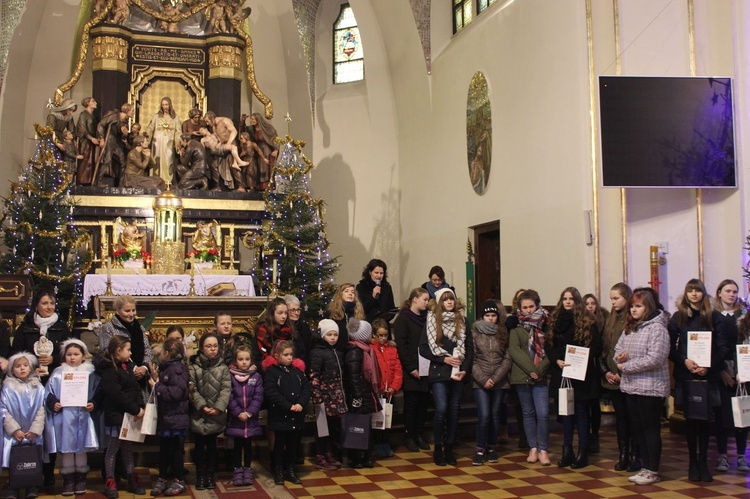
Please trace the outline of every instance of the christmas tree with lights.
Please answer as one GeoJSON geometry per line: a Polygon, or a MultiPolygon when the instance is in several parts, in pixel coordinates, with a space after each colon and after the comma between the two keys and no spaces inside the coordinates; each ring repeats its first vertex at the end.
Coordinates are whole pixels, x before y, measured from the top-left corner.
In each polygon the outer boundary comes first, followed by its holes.
{"type": "Polygon", "coordinates": [[[280,155],[272,173],[275,186],[265,192],[266,211],[269,217],[262,238],[262,264],[260,280],[263,293],[280,295],[293,294],[299,298],[303,309],[311,317],[321,316],[334,291],[333,278],[338,267],[337,257],[331,258],[328,253],[328,242],[323,219],[324,203],[322,199],[316,199],[309,193],[308,176],[313,167],[312,162],[301,152],[305,141],[295,141],[288,134],[285,139],[279,139],[280,155]]]}
{"type": "Polygon", "coordinates": [[[7,274],[31,274],[35,289],[42,287],[51,287],[57,290],[58,309],[62,317],[72,323],[73,317],[82,313],[82,305],[77,298],[82,295],[83,277],[90,268],[93,257],[90,247],[90,237],[87,232],[76,230],[73,219],[74,200],[70,195],[70,189],[74,182],[72,174],[66,171],[66,163],[60,159],[51,128],[34,125],[38,138],[36,153],[16,182],[12,182],[9,197],[5,200],[1,223],[6,252],[0,255],[0,271],[7,274]]]}

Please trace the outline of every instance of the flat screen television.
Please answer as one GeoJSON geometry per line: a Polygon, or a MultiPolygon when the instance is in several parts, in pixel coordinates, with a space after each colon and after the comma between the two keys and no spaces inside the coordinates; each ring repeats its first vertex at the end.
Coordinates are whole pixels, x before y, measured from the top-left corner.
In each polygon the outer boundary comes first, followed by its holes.
{"type": "Polygon", "coordinates": [[[602,160],[602,181],[604,187],[634,187],[725,188],[737,186],[733,120],[732,79],[725,77],[665,77],[599,76],[600,125],[602,160]]]}

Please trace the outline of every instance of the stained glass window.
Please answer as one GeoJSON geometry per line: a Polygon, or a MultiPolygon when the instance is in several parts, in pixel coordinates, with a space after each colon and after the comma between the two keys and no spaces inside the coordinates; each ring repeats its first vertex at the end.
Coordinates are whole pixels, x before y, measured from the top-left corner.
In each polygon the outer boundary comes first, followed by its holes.
{"type": "Polygon", "coordinates": [[[343,4],[333,27],[334,35],[333,39],[334,47],[334,84],[364,80],[364,67],[362,41],[355,16],[349,4],[343,4]]]}
{"type": "Polygon", "coordinates": [[[473,15],[473,0],[453,0],[453,9],[454,33],[456,33],[471,22],[473,15]]]}
{"type": "Polygon", "coordinates": [[[495,3],[498,0],[478,0],[478,13],[479,13],[483,12],[486,8],[495,3]]]}

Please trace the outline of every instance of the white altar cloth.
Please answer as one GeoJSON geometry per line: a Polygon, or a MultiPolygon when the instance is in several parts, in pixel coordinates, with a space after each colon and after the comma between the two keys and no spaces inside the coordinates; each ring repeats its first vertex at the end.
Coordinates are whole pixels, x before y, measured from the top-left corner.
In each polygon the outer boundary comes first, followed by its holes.
{"type": "MultiPolygon", "coordinates": [[[[131,275],[127,274],[111,274],[113,295],[129,294],[135,296],[168,296],[187,295],[190,289],[190,275],[154,274],[131,275]]],[[[219,283],[234,283],[236,290],[235,295],[244,296],[255,296],[254,284],[250,275],[216,275],[196,273],[194,277],[195,292],[199,295],[207,295],[206,290],[219,283]]],[[[103,274],[86,274],[84,281],[83,301],[84,306],[88,306],[89,301],[93,296],[103,295],[106,291],[107,276],[103,274]]]]}

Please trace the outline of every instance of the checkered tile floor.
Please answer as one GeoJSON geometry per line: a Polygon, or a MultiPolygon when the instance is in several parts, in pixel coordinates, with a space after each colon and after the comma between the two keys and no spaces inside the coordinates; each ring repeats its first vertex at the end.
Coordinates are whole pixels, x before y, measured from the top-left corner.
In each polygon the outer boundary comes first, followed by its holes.
{"type": "MultiPolygon", "coordinates": [[[[188,494],[180,497],[201,499],[233,497],[314,498],[338,499],[349,498],[493,498],[532,497],[541,499],[564,498],[586,499],[592,498],[641,497],[677,499],[686,498],[750,498],[750,475],[736,471],[736,455],[730,438],[730,472],[714,472],[714,483],[692,483],[687,480],[687,459],[684,436],[670,434],[666,426],[663,431],[662,482],[649,486],[636,486],[627,481],[628,473],[614,472],[613,466],[617,457],[617,451],[613,428],[603,428],[600,454],[591,457],[589,466],[581,470],[562,469],[555,466],[562,437],[558,432],[551,435],[553,465],[549,467],[525,463],[526,453],[517,449],[514,443],[500,447],[500,463],[472,467],[473,446],[466,442],[455,449],[459,458],[458,467],[434,466],[430,452],[410,453],[399,447],[395,457],[378,461],[374,469],[355,470],[345,468],[335,472],[318,471],[308,462],[300,468],[299,473],[303,481],[302,485],[275,486],[266,468],[267,462],[254,462],[257,483],[252,487],[235,488],[229,484],[231,473],[217,473],[218,488],[214,491],[195,491],[191,485],[188,494]]],[[[97,473],[92,472],[88,493],[82,499],[101,497],[102,482],[97,473]]],[[[155,469],[139,469],[148,492],[156,476],[155,469]]],[[[713,470],[716,459],[715,446],[712,438],[709,464],[713,470]]],[[[150,497],[120,492],[121,499],[150,497]]],[[[60,479],[54,491],[60,497],[60,479]]],[[[5,490],[0,490],[0,497],[4,497],[5,490]]],[[[56,497],[51,494],[39,497],[56,497]]]]}

